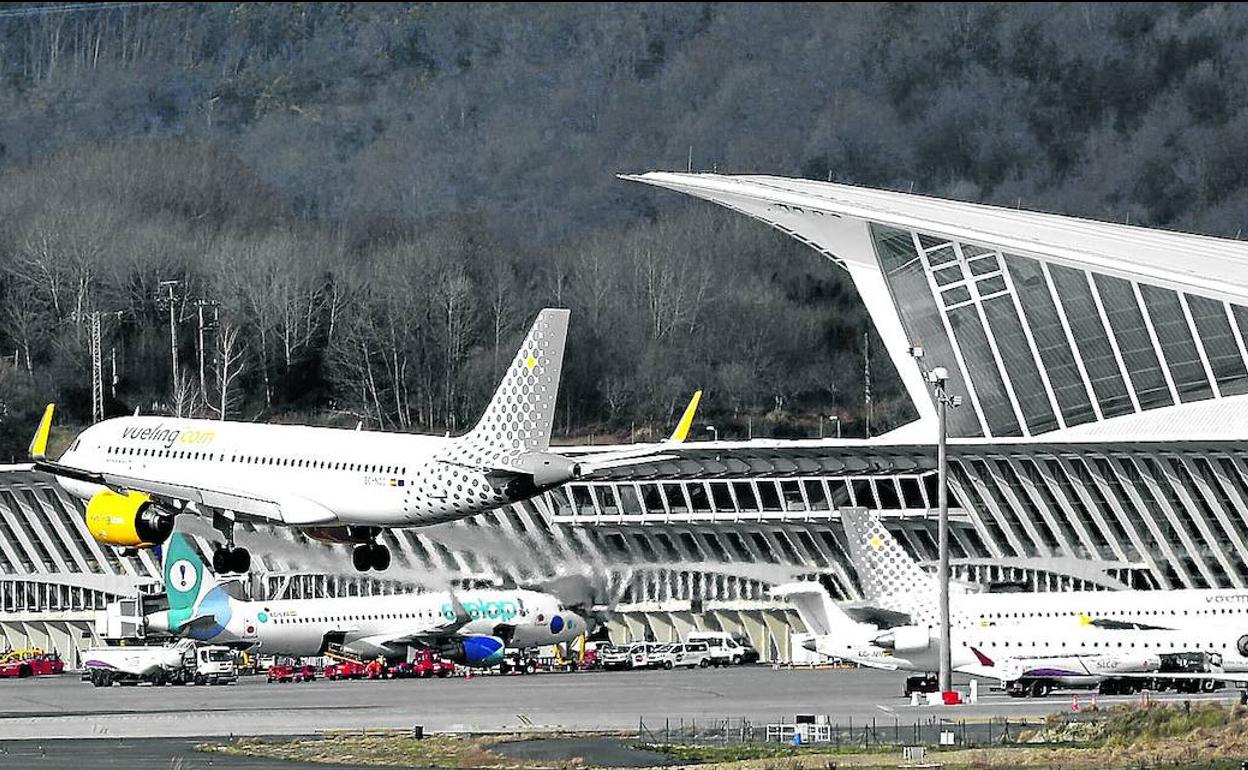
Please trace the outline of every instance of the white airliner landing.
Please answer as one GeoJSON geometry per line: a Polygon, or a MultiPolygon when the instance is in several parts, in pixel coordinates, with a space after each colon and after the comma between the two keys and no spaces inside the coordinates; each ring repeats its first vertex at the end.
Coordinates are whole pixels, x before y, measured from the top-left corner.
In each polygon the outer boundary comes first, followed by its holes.
{"type": "Polygon", "coordinates": [[[656,446],[599,455],[583,462],[548,452],[568,322],[568,310],[546,309],[540,312],[478,424],[464,436],[444,437],[296,426],[135,416],[110,419],[85,429],[57,462],[44,457],[54,407],[49,404],[30,447],[36,469],[53,474],[68,492],[87,501],[86,525],[99,542],[123,548],[149,548],[164,542],[173,531],[175,516],[184,512],[210,516],[227,543],[213,555],[213,567],[219,572],[247,572],[251,554],[234,546],[233,525],[238,517],[303,528],[309,536],[334,542],[356,543],[352,561],[359,571],[387,569],[391,560],[389,550],[375,539],[383,528],[418,527],[474,515],[539,494],[591,470],[656,459],[656,446]]]}
{"type": "Polygon", "coordinates": [[[469,666],[488,667],[500,663],[506,648],[529,648],[568,642],[589,631],[585,619],[549,594],[525,590],[492,590],[300,600],[248,601],[233,597],[206,567],[181,533],[174,533],[163,550],[163,569],[169,609],[146,616],[147,632],[170,633],[213,644],[228,645],[266,655],[303,657],[335,652],[362,658],[406,659],[409,648],[428,648],[447,658],[469,666]]]}

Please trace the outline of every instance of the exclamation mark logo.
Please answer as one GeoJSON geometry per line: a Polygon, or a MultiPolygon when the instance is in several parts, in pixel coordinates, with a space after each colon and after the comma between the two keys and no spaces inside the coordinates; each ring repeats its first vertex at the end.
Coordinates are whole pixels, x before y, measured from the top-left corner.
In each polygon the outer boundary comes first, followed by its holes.
{"type": "Polygon", "coordinates": [[[169,578],[170,588],[179,592],[187,592],[194,588],[197,578],[197,574],[194,566],[189,560],[183,559],[175,563],[170,570],[169,578]]]}

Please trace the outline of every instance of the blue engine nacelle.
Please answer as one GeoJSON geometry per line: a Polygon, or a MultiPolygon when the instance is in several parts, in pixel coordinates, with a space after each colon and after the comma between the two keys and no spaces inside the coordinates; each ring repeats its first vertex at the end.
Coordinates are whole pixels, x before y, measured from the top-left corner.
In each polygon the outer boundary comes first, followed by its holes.
{"type": "Polygon", "coordinates": [[[503,660],[505,649],[505,643],[499,638],[492,636],[469,636],[454,641],[444,646],[440,651],[441,656],[457,663],[473,667],[490,667],[498,664],[503,660]]]}

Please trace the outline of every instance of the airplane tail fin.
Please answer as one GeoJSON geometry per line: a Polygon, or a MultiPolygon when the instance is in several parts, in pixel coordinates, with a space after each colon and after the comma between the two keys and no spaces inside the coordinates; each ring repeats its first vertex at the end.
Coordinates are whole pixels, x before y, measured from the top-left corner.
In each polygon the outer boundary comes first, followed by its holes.
{"type": "Polygon", "coordinates": [[[930,612],[932,600],[936,593],[936,586],[932,577],[927,574],[888,530],[878,516],[873,516],[863,508],[841,508],[841,518],[846,534],[851,556],[865,597],[887,609],[910,613],[913,618],[930,612]]]}
{"type": "Polygon", "coordinates": [[[163,574],[171,621],[191,619],[203,597],[219,584],[215,575],[209,570],[184,534],[175,532],[163,546],[163,574]]]}
{"type": "Polygon", "coordinates": [[[549,448],[567,334],[569,310],[546,308],[539,313],[477,425],[461,439],[482,459],[517,456],[528,452],[544,452],[549,448]]]}

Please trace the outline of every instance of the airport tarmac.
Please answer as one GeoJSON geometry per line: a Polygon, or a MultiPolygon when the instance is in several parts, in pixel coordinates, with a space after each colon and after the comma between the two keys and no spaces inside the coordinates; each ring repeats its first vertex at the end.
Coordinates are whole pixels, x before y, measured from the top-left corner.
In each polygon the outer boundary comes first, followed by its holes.
{"type": "MultiPolygon", "coordinates": [[[[0,681],[0,741],[35,738],[123,738],[311,734],[324,729],[407,728],[422,724],[427,731],[636,730],[642,718],[650,729],[659,729],[666,721],[744,718],[758,725],[790,718],[797,713],[828,714],[833,722],[902,724],[939,719],[1035,718],[1071,708],[1071,694],[1056,694],[1046,699],[1012,699],[998,692],[981,695],[978,706],[914,707],[901,695],[905,673],[862,670],[779,669],[756,666],[730,669],[603,672],[438,679],[267,684],[263,677],[248,677],[229,687],[95,688],[71,675],[54,678],[0,681]]],[[[1208,696],[1164,696],[1160,699],[1238,700],[1238,691],[1228,690],[1208,696]]],[[[1124,696],[1099,698],[1101,705],[1136,700],[1124,696]]],[[[1079,698],[1086,707],[1091,694],[1080,692],[1079,698]]]]}

